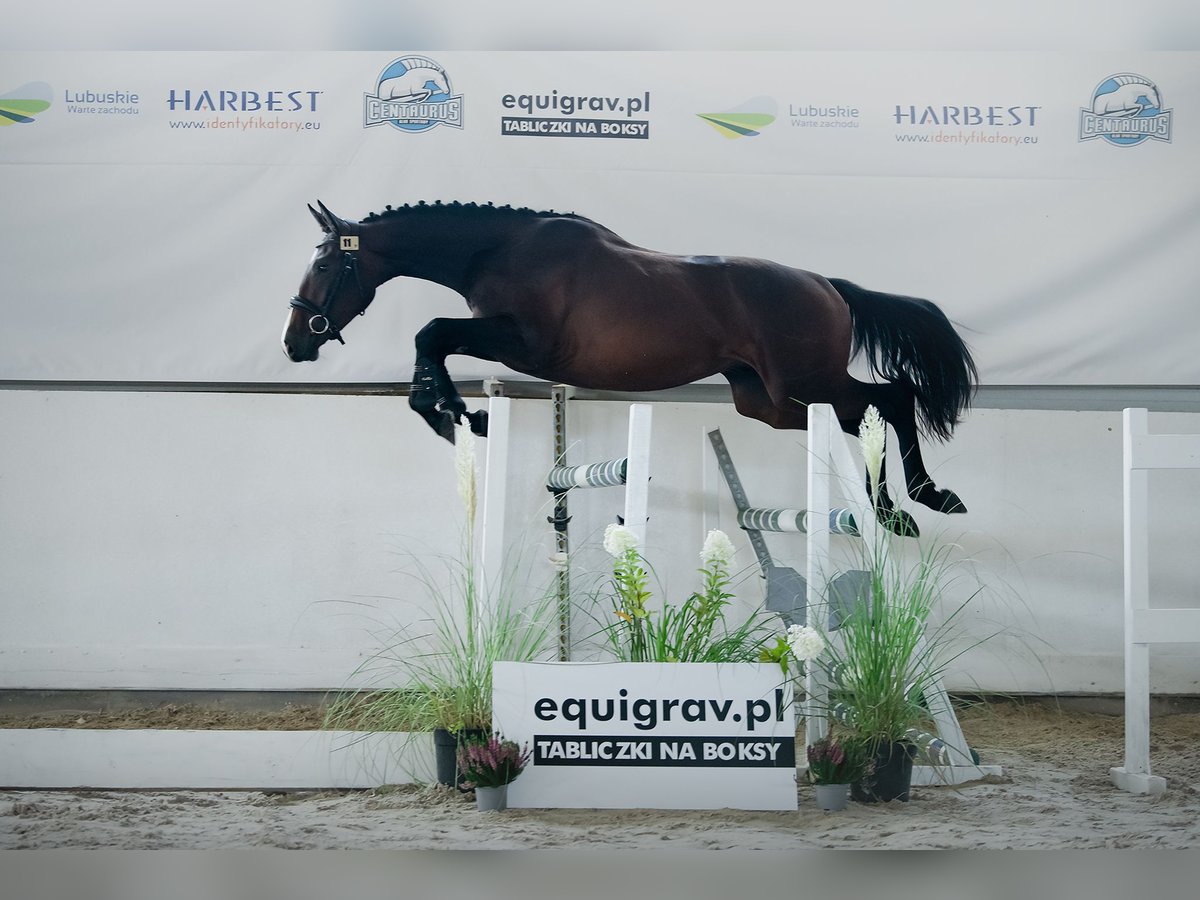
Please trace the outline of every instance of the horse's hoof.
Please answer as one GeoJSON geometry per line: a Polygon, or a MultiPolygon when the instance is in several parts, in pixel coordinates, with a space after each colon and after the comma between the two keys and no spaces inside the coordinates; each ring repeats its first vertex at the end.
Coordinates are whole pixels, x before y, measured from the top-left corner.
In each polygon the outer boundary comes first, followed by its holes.
{"type": "Polygon", "coordinates": [[[941,502],[940,511],[944,513],[951,514],[965,513],[968,511],[966,506],[954,492],[948,490],[940,492],[944,495],[941,502]]]}
{"type": "Polygon", "coordinates": [[[476,435],[482,437],[487,437],[488,431],[488,414],[486,410],[479,410],[466,414],[470,425],[471,431],[476,435]]]}
{"type": "Polygon", "coordinates": [[[930,483],[910,495],[913,500],[920,503],[937,512],[949,514],[967,512],[966,506],[953,491],[935,489],[930,483]]]}
{"type": "Polygon", "coordinates": [[[436,418],[430,419],[430,423],[439,436],[441,436],[452,444],[455,444],[455,421],[453,415],[447,411],[443,411],[436,415],[436,418]]]}

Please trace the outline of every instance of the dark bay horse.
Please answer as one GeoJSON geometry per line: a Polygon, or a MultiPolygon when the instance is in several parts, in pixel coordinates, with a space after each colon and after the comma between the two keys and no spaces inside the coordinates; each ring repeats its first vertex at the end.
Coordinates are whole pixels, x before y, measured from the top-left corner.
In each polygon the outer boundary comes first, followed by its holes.
{"type": "MultiPolygon", "coordinates": [[[[948,440],[977,384],[977,371],[968,349],[943,313],[930,301],[866,290],[853,284],[760,259],[713,256],[679,256],[638,248],[603,226],[580,216],[474,204],[439,203],[391,208],[355,223],[340,219],[319,202],[310,211],[324,233],[291,305],[282,342],[292,361],[315,360],[323,343],[337,339],[354,316],[365,312],[378,286],[398,275],[430,280],[462,294],[471,310],[472,318],[435,318],[418,332],[410,405],[441,435],[453,441],[453,424],[466,415],[475,434],[486,434],[486,412],[468,413],[444,365],[448,354],[462,354],[499,362],[512,369],[551,382],[610,391],[651,391],[683,385],[719,373],[729,381],[737,411],[777,428],[806,429],[808,403],[831,403],[844,431],[855,434],[867,406],[873,404],[897,435],[910,497],[941,512],[966,512],[955,493],[935,487],[921,458],[917,431],[948,440]],[[879,381],[865,383],[848,375],[848,362],[862,351],[879,381]]],[[[881,483],[878,515],[893,531],[916,535],[915,521],[895,507],[881,483]]]]}

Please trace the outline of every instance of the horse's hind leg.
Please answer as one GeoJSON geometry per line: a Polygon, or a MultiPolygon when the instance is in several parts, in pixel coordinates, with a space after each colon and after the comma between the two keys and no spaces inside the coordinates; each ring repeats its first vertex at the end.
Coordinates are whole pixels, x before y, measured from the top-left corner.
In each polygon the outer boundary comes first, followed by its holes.
{"type": "MultiPolygon", "coordinates": [[[[741,415],[758,419],[776,428],[807,430],[807,404],[788,398],[781,407],[775,402],[763,381],[755,371],[746,365],[723,372],[731,386],[736,409],[741,415]]],[[[886,486],[886,472],[881,464],[878,492],[873,494],[869,473],[867,477],[868,497],[874,496],[876,518],[888,529],[902,536],[919,536],[919,530],[914,519],[906,512],[896,509],[886,486]]],[[[847,418],[844,412],[839,412],[839,423],[846,433],[857,435],[862,412],[868,404],[864,401],[854,406],[859,410],[857,418],[847,418]]],[[[855,382],[865,389],[871,386],[855,382]]]]}
{"type": "Polygon", "coordinates": [[[959,497],[952,491],[937,488],[925,466],[919,444],[918,428],[916,423],[914,398],[910,390],[902,385],[887,383],[863,385],[871,401],[877,407],[881,416],[895,431],[903,465],[908,495],[915,501],[941,513],[965,513],[967,509],[959,497]]]}
{"type": "Polygon", "coordinates": [[[789,402],[787,406],[781,407],[772,398],[763,381],[754,369],[745,365],[739,365],[722,373],[730,384],[736,410],[740,415],[758,420],[778,429],[792,429],[807,430],[807,406],[799,402],[789,402]]]}
{"type": "MultiPolygon", "coordinates": [[[[914,518],[907,512],[896,507],[889,493],[886,482],[886,457],[880,459],[878,492],[874,494],[870,471],[865,474],[865,485],[868,496],[873,498],[877,520],[890,531],[904,537],[917,537],[921,534],[914,518]]],[[[843,431],[857,436],[859,428],[857,424],[842,423],[843,431]]]]}

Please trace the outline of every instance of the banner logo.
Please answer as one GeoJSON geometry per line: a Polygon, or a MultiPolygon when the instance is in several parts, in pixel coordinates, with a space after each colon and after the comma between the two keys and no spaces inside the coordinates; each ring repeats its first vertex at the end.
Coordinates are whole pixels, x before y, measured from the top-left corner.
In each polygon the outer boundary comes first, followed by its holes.
{"type": "Polygon", "coordinates": [[[1144,76],[1131,73],[1122,73],[1109,76],[1094,89],[1090,108],[1080,109],[1079,142],[1101,138],[1116,146],[1135,146],[1149,140],[1170,142],[1172,138],[1172,110],[1164,109],[1160,91],[1155,83],[1144,76]]]}
{"type": "Polygon", "coordinates": [[[30,124],[34,122],[36,115],[51,107],[52,89],[50,85],[44,82],[33,82],[25,84],[14,90],[0,96],[0,127],[15,124],[30,124]]]}
{"type": "Polygon", "coordinates": [[[761,96],[752,99],[731,110],[713,113],[698,113],[697,116],[706,122],[725,138],[732,139],[759,136],[762,130],[775,121],[778,105],[773,98],[761,96]]]}
{"type": "Polygon", "coordinates": [[[788,113],[793,127],[825,128],[860,128],[860,111],[856,106],[824,105],[809,103],[788,103],[788,113]]]}
{"type": "Polygon", "coordinates": [[[374,93],[364,94],[364,129],[386,124],[405,132],[414,133],[424,132],[441,125],[462,129],[463,125],[463,96],[454,93],[448,74],[442,66],[430,58],[417,55],[411,55],[394,60],[380,73],[374,93]]]}
{"type": "Polygon", "coordinates": [[[140,98],[138,93],[127,90],[94,91],[90,90],[79,91],[68,88],[63,91],[63,97],[66,113],[73,115],[104,115],[127,116],[140,114],[140,98]]]}
{"type": "Polygon", "coordinates": [[[587,138],[649,139],[650,122],[651,92],[647,91],[630,96],[580,94],[553,90],[540,93],[505,94],[501,98],[501,107],[510,113],[500,115],[501,134],[507,136],[587,138]]]}

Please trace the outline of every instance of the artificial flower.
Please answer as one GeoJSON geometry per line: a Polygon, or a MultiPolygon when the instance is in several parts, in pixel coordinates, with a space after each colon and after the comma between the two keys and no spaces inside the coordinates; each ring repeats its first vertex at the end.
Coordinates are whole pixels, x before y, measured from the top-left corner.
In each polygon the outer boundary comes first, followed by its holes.
{"type": "Polygon", "coordinates": [[[880,487],[880,480],[886,444],[886,426],[875,406],[868,405],[861,421],[859,429],[859,442],[870,480],[873,502],[877,500],[880,487]]]}
{"type": "Polygon", "coordinates": [[[715,529],[709,531],[700,554],[700,558],[705,567],[711,567],[717,565],[728,567],[732,560],[736,551],[731,540],[723,531],[715,529]]]}
{"type": "Polygon", "coordinates": [[[475,437],[468,424],[465,420],[455,425],[455,466],[458,494],[466,511],[469,523],[474,521],[476,509],[476,476],[475,437]]]}
{"type": "Polygon", "coordinates": [[[603,546],[606,552],[615,558],[621,557],[632,551],[637,551],[637,539],[631,530],[625,526],[613,523],[606,527],[603,540],[603,546]]]}
{"type": "Polygon", "coordinates": [[[806,662],[817,659],[825,649],[825,641],[821,634],[815,629],[806,625],[794,624],[788,628],[787,639],[790,650],[797,659],[806,662]]]}

